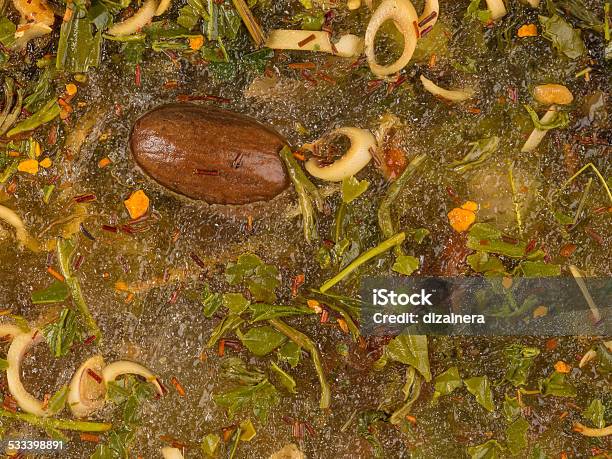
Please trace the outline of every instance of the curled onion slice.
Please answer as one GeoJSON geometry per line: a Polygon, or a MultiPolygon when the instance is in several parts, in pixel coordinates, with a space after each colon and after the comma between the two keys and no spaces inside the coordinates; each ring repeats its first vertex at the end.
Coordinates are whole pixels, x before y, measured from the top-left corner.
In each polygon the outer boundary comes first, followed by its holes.
{"type": "Polygon", "coordinates": [[[108,29],[108,34],[115,36],[126,36],[137,32],[150,22],[155,15],[158,9],[159,3],[157,0],[146,0],[139,10],[134,15],[119,23],[115,24],[108,29]]]}
{"type": "Polygon", "coordinates": [[[12,339],[19,335],[23,333],[23,330],[16,325],[12,324],[0,324],[0,339],[8,338],[12,339]]]}
{"type": "Polygon", "coordinates": [[[272,49],[310,51],[319,51],[337,55],[341,57],[355,57],[361,54],[363,50],[363,40],[355,35],[349,34],[342,36],[337,43],[332,44],[329,33],[322,31],[294,30],[278,29],[270,32],[264,46],[272,49]]]}
{"type": "Polygon", "coordinates": [[[166,446],[168,447],[163,447],[161,451],[164,459],[183,459],[184,457],[180,449],[172,447],[166,446]]]}
{"type": "Polygon", "coordinates": [[[496,20],[506,15],[507,11],[503,0],[486,0],[487,6],[491,14],[491,19],[496,20]]]}
{"type": "Polygon", "coordinates": [[[573,424],[573,428],[572,430],[581,434],[588,437],[602,437],[612,435],[612,424],[604,428],[591,428],[577,422],[573,424]]]}
{"type": "Polygon", "coordinates": [[[345,154],[331,165],[320,167],[315,157],[310,159],[305,165],[306,170],[313,176],[323,180],[337,182],[354,175],[366,166],[372,158],[371,153],[376,147],[376,140],[370,131],[363,129],[352,127],[343,127],[336,130],[329,134],[330,136],[345,135],[350,141],[351,145],[345,154]]]}
{"type": "Polygon", "coordinates": [[[22,22],[27,22],[40,23],[48,26],[52,26],[54,22],[54,13],[45,0],[13,0],[13,4],[16,10],[20,13],[22,22]]]}
{"type": "Polygon", "coordinates": [[[155,16],[157,16],[161,15],[167,11],[171,4],[172,0],[160,0],[159,4],[155,12],[155,16]]]}
{"type": "MultiPolygon", "coordinates": [[[[531,152],[535,150],[539,145],[546,135],[548,131],[535,128],[532,132],[527,140],[521,149],[521,152],[531,152]]],[[[542,117],[539,121],[543,124],[547,124],[552,122],[557,115],[557,108],[553,105],[542,117]]]]}
{"type": "Polygon", "coordinates": [[[152,372],[142,365],[131,361],[127,361],[123,360],[114,362],[106,366],[102,371],[102,376],[105,384],[115,381],[117,377],[126,374],[133,374],[141,376],[154,385],[155,389],[161,396],[165,392],[159,383],[156,376],[152,372]]]}
{"type": "Polygon", "coordinates": [[[378,76],[386,76],[400,71],[408,64],[415,50],[418,38],[417,33],[418,24],[419,20],[415,9],[412,3],[408,0],[384,0],[375,11],[372,16],[368,25],[365,36],[365,52],[371,71],[378,76]],[[401,56],[393,63],[386,65],[382,65],[377,62],[375,52],[375,37],[382,24],[391,19],[404,39],[404,49],[401,56]]]}
{"type": "Polygon", "coordinates": [[[7,207],[0,205],[0,220],[3,220],[14,228],[15,230],[17,240],[33,252],[38,252],[40,248],[38,241],[31,236],[26,229],[22,219],[12,210],[7,207]]]}
{"type": "Polygon", "coordinates": [[[22,410],[40,417],[45,417],[54,414],[44,409],[43,403],[31,395],[25,388],[21,380],[21,364],[26,354],[31,347],[39,343],[44,339],[42,334],[39,329],[35,329],[27,333],[22,333],[14,337],[7,354],[8,367],[6,371],[8,388],[11,394],[19,406],[22,410]]]}
{"type": "Polygon", "coordinates": [[[84,362],[76,371],[71,379],[67,401],[71,411],[76,418],[86,417],[103,406],[105,402],[105,394],[106,390],[102,380],[102,373],[105,363],[103,357],[99,355],[95,355],[84,362]],[[88,369],[96,373],[95,374],[100,375],[100,382],[90,375],[88,369]]]}
{"type": "Polygon", "coordinates": [[[459,102],[464,101],[473,97],[475,91],[466,89],[464,90],[447,90],[438,86],[433,82],[422,75],[421,74],[420,79],[425,89],[432,94],[443,98],[447,100],[455,102],[459,102]]]}
{"type": "Polygon", "coordinates": [[[29,41],[50,33],[52,32],[52,28],[46,24],[42,23],[30,23],[26,24],[19,25],[15,33],[15,42],[11,46],[13,49],[20,50],[24,48],[29,41]]]}

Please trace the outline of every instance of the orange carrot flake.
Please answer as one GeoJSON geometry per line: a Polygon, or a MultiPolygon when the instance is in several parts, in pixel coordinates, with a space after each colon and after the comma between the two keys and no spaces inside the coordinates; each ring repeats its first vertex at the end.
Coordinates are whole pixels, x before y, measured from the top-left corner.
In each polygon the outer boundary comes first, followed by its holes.
{"type": "Polygon", "coordinates": [[[150,201],[146,194],[142,190],[138,190],[133,192],[128,199],[124,201],[125,206],[127,209],[131,218],[134,219],[140,218],[146,214],[149,208],[150,201]]]}
{"type": "Polygon", "coordinates": [[[566,374],[570,372],[571,370],[571,366],[566,363],[562,361],[557,361],[559,362],[555,363],[554,367],[557,372],[566,374]]]}
{"type": "Polygon", "coordinates": [[[61,282],[64,282],[65,280],[64,276],[58,272],[52,267],[48,266],[50,267],[47,267],[47,272],[53,277],[57,280],[61,282]]]}
{"type": "Polygon", "coordinates": [[[104,168],[111,164],[113,162],[107,157],[105,157],[101,159],[100,160],[98,163],[98,167],[100,168],[104,168]]]}
{"type": "Polygon", "coordinates": [[[535,24],[525,24],[518,29],[517,34],[518,38],[529,37],[538,36],[538,32],[537,27],[535,24]]]}
{"type": "Polygon", "coordinates": [[[201,34],[196,37],[190,37],[189,40],[189,45],[190,49],[195,51],[200,49],[203,46],[204,42],[204,38],[201,34]]]}
{"type": "Polygon", "coordinates": [[[179,396],[184,397],[186,393],[183,387],[180,383],[176,377],[172,377],[171,380],[171,382],[175,388],[179,396]]]}
{"type": "Polygon", "coordinates": [[[33,159],[29,159],[27,160],[21,161],[18,165],[18,171],[28,173],[34,175],[38,174],[39,167],[39,163],[37,160],[33,159]]]}
{"type": "Polygon", "coordinates": [[[70,83],[66,85],[66,93],[70,96],[72,96],[76,94],[78,90],[77,86],[73,83],[70,83]]]}
{"type": "Polygon", "coordinates": [[[452,209],[448,214],[450,224],[453,229],[458,232],[466,232],[476,220],[476,213],[478,206],[475,202],[467,201],[460,207],[452,209]]]}

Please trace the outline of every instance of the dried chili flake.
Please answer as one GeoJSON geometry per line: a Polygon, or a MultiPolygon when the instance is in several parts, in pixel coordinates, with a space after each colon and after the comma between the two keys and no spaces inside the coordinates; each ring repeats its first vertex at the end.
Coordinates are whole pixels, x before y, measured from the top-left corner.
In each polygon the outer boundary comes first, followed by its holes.
{"type": "Polygon", "coordinates": [[[99,384],[101,384],[103,381],[102,377],[95,372],[95,371],[90,368],[88,368],[87,371],[87,375],[93,379],[99,384]]]}
{"type": "Polygon", "coordinates": [[[175,388],[180,397],[184,397],[186,393],[185,390],[176,377],[172,377],[171,380],[171,382],[175,388]]]}

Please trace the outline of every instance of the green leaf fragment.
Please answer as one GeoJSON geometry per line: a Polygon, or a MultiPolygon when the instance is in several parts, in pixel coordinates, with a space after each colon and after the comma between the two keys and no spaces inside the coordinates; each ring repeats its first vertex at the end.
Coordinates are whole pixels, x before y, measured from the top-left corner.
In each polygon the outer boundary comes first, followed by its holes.
{"type": "Polygon", "coordinates": [[[289,392],[293,394],[297,393],[296,388],[296,384],[295,379],[281,368],[274,362],[271,362],[271,367],[273,371],[277,374],[281,383],[289,392]]]}
{"type": "Polygon", "coordinates": [[[369,182],[366,180],[358,181],[354,176],[350,176],[350,177],[343,179],[341,187],[342,192],[342,196],[343,202],[348,204],[356,199],[360,196],[367,190],[369,186],[369,182]]]}
{"type": "Polygon", "coordinates": [[[208,433],[202,441],[201,446],[202,453],[207,457],[214,457],[221,440],[220,436],[214,433],[208,433]]]}
{"type": "Polygon", "coordinates": [[[455,389],[460,388],[463,384],[461,377],[459,373],[458,367],[453,366],[448,369],[442,373],[437,376],[434,380],[434,386],[435,390],[434,397],[435,398],[452,393],[455,389]]]}
{"type": "Polygon", "coordinates": [[[402,255],[397,257],[395,262],[392,267],[392,270],[397,273],[409,276],[415,271],[419,269],[420,264],[419,259],[413,256],[406,255],[402,255]]]}
{"type": "Polygon", "coordinates": [[[527,433],[530,427],[528,422],[523,417],[519,417],[506,428],[506,443],[509,450],[514,456],[527,447],[527,433]]]}
{"type": "Polygon", "coordinates": [[[600,428],[605,428],[605,409],[603,404],[600,399],[593,399],[590,403],[586,410],[582,413],[584,417],[590,421],[595,427],[600,428]]]}
{"type": "Polygon", "coordinates": [[[272,327],[266,325],[249,329],[245,334],[237,332],[238,336],[245,347],[251,352],[257,356],[263,356],[273,351],[286,341],[286,336],[276,330],[272,327]]]}
{"type": "Polygon", "coordinates": [[[474,377],[463,380],[469,392],[475,396],[477,402],[487,410],[493,412],[495,408],[490,382],[487,376],[482,376],[478,377],[474,377]]]}
{"type": "Polygon", "coordinates": [[[428,383],[432,379],[429,362],[427,336],[421,335],[400,335],[390,341],[385,348],[384,355],[387,359],[395,361],[415,367],[428,383]]]}
{"type": "Polygon", "coordinates": [[[548,396],[549,395],[563,397],[576,397],[576,391],[575,387],[566,381],[566,375],[555,371],[547,378],[540,381],[540,389],[544,396],[548,396]]]}
{"type": "Polygon", "coordinates": [[[301,348],[297,344],[292,341],[289,341],[284,344],[278,349],[277,354],[278,360],[281,362],[287,362],[291,368],[295,368],[300,361],[301,353],[301,348]]]}
{"type": "Polygon", "coordinates": [[[480,445],[469,447],[467,449],[467,453],[470,455],[471,459],[497,459],[502,457],[503,449],[500,443],[496,440],[490,440],[485,443],[480,445]]]}
{"type": "Polygon", "coordinates": [[[59,303],[67,300],[70,296],[70,292],[65,282],[61,282],[56,280],[49,287],[32,292],[31,299],[33,304],[48,304],[59,303]]]}

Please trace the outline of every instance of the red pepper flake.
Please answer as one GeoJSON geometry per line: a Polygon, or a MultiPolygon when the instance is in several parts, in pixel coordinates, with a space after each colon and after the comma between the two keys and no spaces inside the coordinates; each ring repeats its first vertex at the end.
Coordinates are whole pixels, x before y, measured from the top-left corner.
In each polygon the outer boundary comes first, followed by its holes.
{"type": "Polygon", "coordinates": [[[3,408],[14,413],[17,409],[17,403],[15,399],[9,394],[8,394],[4,396],[3,402],[2,404],[3,408]]]}
{"type": "Polygon", "coordinates": [[[370,93],[374,91],[380,87],[384,82],[384,80],[380,79],[375,79],[367,82],[367,92],[370,93]]]}
{"type": "Polygon", "coordinates": [[[89,193],[87,194],[79,195],[74,197],[74,201],[77,203],[84,203],[89,202],[96,201],[97,198],[95,194],[89,193]]]}
{"type": "Polygon", "coordinates": [[[570,257],[575,251],[577,249],[577,245],[572,243],[568,243],[563,246],[560,250],[560,255],[566,258],[570,257]]]}
{"type": "Polygon", "coordinates": [[[304,422],[303,424],[310,436],[316,436],[317,434],[317,433],[313,426],[308,422],[304,422]]]}
{"type": "Polygon", "coordinates": [[[436,11],[433,11],[432,13],[425,18],[421,20],[418,24],[419,27],[421,28],[425,25],[430,22],[438,16],[436,15],[438,15],[436,11]]]}
{"type": "Polygon", "coordinates": [[[247,231],[250,232],[253,230],[253,217],[252,215],[248,215],[247,218],[247,231]]]}
{"type": "Polygon", "coordinates": [[[301,62],[299,63],[292,63],[288,64],[288,68],[293,69],[299,70],[306,69],[313,69],[316,67],[314,63],[310,62],[301,62]]]}
{"type": "Polygon", "coordinates": [[[420,31],[420,37],[418,38],[421,38],[430,33],[433,28],[431,25],[420,31]]]}
{"type": "Polygon", "coordinates": [[[173,292],[168,301],[169,304],[174,304],[177,302],[180,291],[180,287],[173,292]]]}
{"type": "Polygon", "coordinates": [[[176,377],[172,377],[171,380],[171,382],[175,388],[180,397],[184,397],[186,393],[185,390],[176,377]]]}
{"type": "Polygon", "coordinates": [[[537,242],[535,239],[531,239],[528,243],[525,250],[525,253],[528,254],[530,253],[536,248],[537,242]]]}
{"type": "Polygon", "coordinates": [[[178,87],[178,81],[176,80],[168,80],[163,84],[163,88],[166,89],[170,89],[178,87]]]}
{"type": "Polygon", "coordinates": [[[596,242],[600,245],[604,245],[604,242],[603,237],[596,232],[591,228],[589,227],[585,227],[585,231],[587,234],[589,236],[596,242]]]}
{"type": "Polygon", "coordinates": [[[548,351],[554,350],[558,345],[558,340],[555,338],[551,338],[545,342],[545,349],[548,351]]]}
{"type": "Polygon", "coordinates": [[[218,350],[218,355],[219,357],[223,357],[225,353],[225,341],[226,340],[222,339],[219,341],[218,350]]]}
{"type": "Polygon", "coordinates": [[[331,77],[323,72],[318,72],[314,75],[317,77],[321,80],[322,80],[331,84],[336,84],[336,80],[331,77]]]}
{"type": "Polygon", "coordinates": [[[103,226],[102,224],[102,229],[105,231],[113,233],[118,233],[118,229],[116,226],[108,225],[104,224],[103,226]]]}
{"type": "Polygon", "coordinates": [[[305,155],[299,152],[293,152],[293,157],[300,161],[304,161],[305,159],[305,155]]]}
{"type": "Polygon", "coordinates": [[[87,238],[93,241],[95,241],[96,240],[94,236],[90,233],[84,225],[82,222],[79,226],[81,233],[87,238]]]}
{"type": "Polygon", "coordinates": [[[85,257],[81,254],[76,257],[73,263],[73,270],[77,272],[82,265],[84,261],[85,257]]]}
{"type": "Polygon", "coordinates": [[[520,242],[516,239],[505,235],[502,235],[501,238],[503,242],[514,245],[516,245],[520,242]]]}
{"type": "Polygon", "coordinates": [[[92,335],[88,337],[83,341],[83,344],[88,345],[92,344],[96,339],[97,338],[96,335],[92,335]]]}
{"type": "Polygon", "coordinates": [[[11,181],[6,188],[6,190],[7,194],[11,195],[15,193],[17,189],[17,183],[15,180],[11,180],[11,181]]]}
{"type": "Polygon", "coordinates": [[[302,77],[303,78],[314,86],[318,85],[317,84],[317,80],[313,78],[308,70],[302,70],[300,73],[302,77]]]}
{"type": "Polygon", "coordinates": [[[214,176],[219,176],[221,171],[217,170],[199,169],[195,169],[194,173],[195,175],[214,176]]]}
{"type": "Polygon", "coordinates": [[[65,282],[65,277],[60,273],[56,271],[53,267],[49,266],[47,268],[47,272],[53,277],[60,282],[65,282]]]}
{"type": "Polygon", "coordinates": [[[225,347],[235,350],[240,350],[242,347],[241,342],[237,340],[233,339],[224,339],[225,347]]]}
{"type": "Polygon", "coordinates": [[[222,435],[224,443],[228,443],[231,438],[235,430],[235,426],[230,426],[228,427],[224,427],[222,430],[222,435]]]}
{"type": "Polygon", "coordinates": [[[47,144],[50,145],[55,145],[57,141],[58,133],[58,128],[56,124],[55,126],[50,129],[47,138],[47,144]]]}
{"type": "Polygon", "coordinates": [[[604,206],[600,207],[599,207],[593,210],[592,213],[595,215],[599,215],[609,211],[609,209],[612,209],[604,206]]]}
{"type": "Polygon", "coordinates": [[[298,41],[298,45],[300,48],[305,46],[307,44],[316,39],[316,36],[313,34],[311,34],[299,42],[298,41]]]}
{"type": "Polygon", "coordinates": [[[415,32],[417,38],[420,38],[421,34],[420,33],[420,29],[418,24],[417,21],[413,21],[413,25],[415,32]]]}
{"type": "Polygon", "coordinates": [[[323,309],[321,315],[320,319],[320,323],[327,323],[329,320],[329,312],[327,309],[323,309]]]}
{"type": "Polygon", "coordinates": [[[405,419],[413,425],[416,425],[417,423],[416,417],[410,415],[406,415],[405,418],[405,419]]]}
{"type": "Polygon", "coordinates": [[[90,368],[88,368],[87,371],[87,375],[93,379],[99,384],[101,384],[103,380],[101,376],[96,373],[95,371],[90,368]]]}
{"type": "Polygon", "coordinates": [[[291,292],[292,296],[295,297],[298,295],[298,290],[300,286],[304,284],[305,280],[305,275],[302,273],[294,277],[292,281],[291,292]]]}
{"type": "Polygon", "coordinates": [[[138,88],[139,87],[141,86],[141,68],[140,64],[136,64],[135,69],[135,84],[138,88]]]}
{"type": "Polygon", "coordinates": [[[204,270],[207,269],[207,268],[203,260],[194,252],[190,252],[190,256],[191,258],[200,268],[204,270]]]}
{"type": "Polygon", "coordinates": [[[296,420],[293,424],[292,427],[292,433],[293,437],[299,439],[303,439],[304,435],[304,428],[302,423],[296,420]]]}

